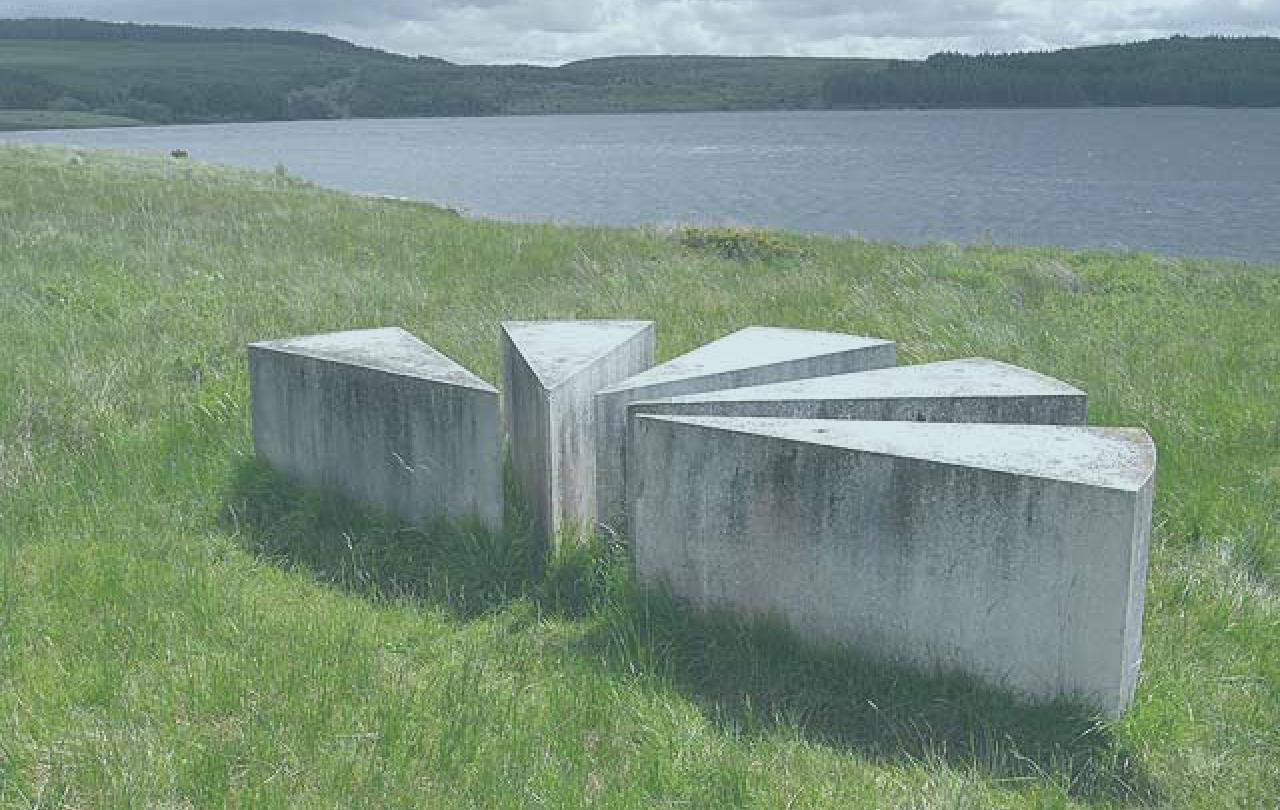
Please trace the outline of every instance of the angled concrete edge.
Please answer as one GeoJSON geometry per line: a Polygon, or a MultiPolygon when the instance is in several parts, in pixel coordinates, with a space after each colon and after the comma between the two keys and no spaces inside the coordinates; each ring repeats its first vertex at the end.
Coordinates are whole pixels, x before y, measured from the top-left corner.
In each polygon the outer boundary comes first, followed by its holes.
{"type": "Polygon", "coordinates": [[[268,351],[342,364],[496,393],[497,389],[453,360],[401,328],[385,327],[327,333],[250,343],[249,349],[268,351]]]}
{"type": "Polygon", "coordinates": [[[477,520],[492,531],[501,528],[503,512],[499,399],[497,389],[402,329],[388,328],[324,334],[254,343],[248,347],[253,435],[259,457],[309,486],[332,491],[418,524],[440,519],[455,521],[477,520]]]}
{"type": "Polygon", "coordinates": [[[776,618],[812,640],[845,645],[882,659],[934,670],[959,671],[1033,699],[1074,696],[1115,717],[1130,704],[1137,678],[1155,459],[1155,450],[1145,431],[1068,426],[953,424],[639,415],[633,422],[629,459],[632,537],[638,574],[645,583],[662,583],[694,606],[776,618]]]}
{"type": "Polygon", "coordinates": [[[1059,380],[1022,368],[986,358],[966,358],[730,389],[631,403],[629,413],[884,420],[889,421],[969,422],[1083,425],[1087,419],[1087,394],[1059,380]]]}
{"type": "Polygon", "coordinates": [[[528,321],[502,323],[500,331],[504,373],[504,408],[513,469],[538,527],[548,537],[556,536],[562,529],[592,529],[595,522],[595,413],[592,396],[599,390],[652,366],[656,333],[652,321],[528,321]]]}
{"type": "Polygon", "coordinates": [[[596,396],[596,495],[598,519],[618,531],[625,531],[625,451],[627,405],[636,401],[888,367],[896,362],[896,343],[876,338],[826,332],[750,326],[600,391],[596,396]]]}

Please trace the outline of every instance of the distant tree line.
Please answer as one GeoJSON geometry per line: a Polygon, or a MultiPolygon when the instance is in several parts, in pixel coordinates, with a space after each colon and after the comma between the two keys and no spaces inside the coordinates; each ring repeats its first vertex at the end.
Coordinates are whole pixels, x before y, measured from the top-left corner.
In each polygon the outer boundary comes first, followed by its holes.
{"type": "Polygon", "coordinates": [[[345,53],[358,52],[381,52],[326,35],[283,30],[234,28],[216,28],[128,23],[110,23],[82,19],[60,18],[32,18],[28,19],[0,19],[0,40],[128,41],[186,43],[230,42],[305,46],[309,48],[345,53]]]}
{"type": "Polygon", "coordinates": [[[1243,106],[1280,106],[1280,40],[1272,38],[1175,37],[1146,42],[1035,53],[969,56],[952,53],[935,54],[922,62],[898,62],[881,71],[839,72],[826,80],[823,97],[831,107],[925,106],[930,107],[994,106],[998,107],[1110,105],[1115,106],[1166,105],[1243,106]]]}
{"type": "Polygon", "coordinates": [[[485,114],[494,108],[466,87],[459,67],[439,59],[407,57],[362,47],[327,36],[297,32],[250,29],[209,29],[65,19],[0,20],[0,55],[7,44],[38,50],[32,65],[0,69],[0,109],[51,110],[109,113],[154,123],[485,114]],[[123,58],[102,49],[121,43],[129,49],[123,58]],[[163,46],[189,43],[198,48],[181,54],[163,46]],[[97,63],[103,53],[111,53],[109,65],[97,63]]]}
{"type": "Polygon", "coordinates": [[[1044,53],[972,56],[941,53],[921,62],[845,59],[694,57],[613,57],[579,61],[558,67],[457,65],[440,59],[397,55],[314,34],[252,29],[209,29],[57,19],[0,20],[0,109],[102,113],[154,123],[245,121],[365,117],[469,116],[505,113],[932,106],[1061,106],[1163,104],[1280,106],[1280,40],[1263,38],[1183,38],[1044,53]]]}

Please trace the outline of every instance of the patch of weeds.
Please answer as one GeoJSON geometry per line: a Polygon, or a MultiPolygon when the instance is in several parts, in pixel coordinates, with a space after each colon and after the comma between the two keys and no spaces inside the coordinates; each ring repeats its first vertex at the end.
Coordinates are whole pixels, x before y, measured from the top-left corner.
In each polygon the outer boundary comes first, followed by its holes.
{"type": "Polygon", "coordinates": [[[803,258],[808,254],[803,248],[771,232],[747,228],[721,227],[712,228],[690,227],[678,232],[679,243],[685,248],[693,251],[715,255],[729,260],[745,262],[763,262],[803,258]]]}

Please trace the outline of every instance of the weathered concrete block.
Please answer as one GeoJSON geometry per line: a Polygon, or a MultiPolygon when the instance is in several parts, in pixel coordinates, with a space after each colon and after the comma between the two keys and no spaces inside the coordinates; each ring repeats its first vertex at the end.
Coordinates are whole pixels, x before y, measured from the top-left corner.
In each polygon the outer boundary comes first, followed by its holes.
{"type": "Polygon", "coordinates": [[[901,421],[1051,424],[1086,424],[1087,394],[1061,381],[1023,368],[984,358],[967,358],[701,393],[630,404],[629,413],[878,420],[901,421]]]}
{"type": "Polygon", "coordinates": [[[961,672],[1032,698],[1079,696],[1113,717],[1132,701],[1138,670],[1155,452],[1145,431],[1079,427],[638,415],[633,421],[630,451],[631,524],[639,577],[646,583],[664,583],[695,607],[778,618],[807,639],[843,644],[883,660],[961,672]]]}
{"type": "Polygon", "coordinates": [[[400,328],[385,328],[333,333],[249,344],[253,434],[258,456],[307,485],[339,493],[417,524],[441,517],[455,522],[475,518],[491,530],[501,528],[503,512],[499,394],[495,388],[400,328]]]}
{"type": "Polygon", "coordinates": [[[887,367],[895,363],[896,343],[875,338],[816,331],[766,327],[747,327],[596,393],[596,494],[598,520],[619,531],[624,531],[627,415],[627,406],[633,402],[731,388],[887,367]]]}
{"type": "Polygon", "coordinates": [[[655,333],[652,321],[541,321],[503,323],[500,332],[504,363],[504,407],[513,469],[541,530],[552,537],[563,528],[593,528],[595,523],[595,413],[593,397],[598,390],[647,369],[653,364],[655,333]]]}

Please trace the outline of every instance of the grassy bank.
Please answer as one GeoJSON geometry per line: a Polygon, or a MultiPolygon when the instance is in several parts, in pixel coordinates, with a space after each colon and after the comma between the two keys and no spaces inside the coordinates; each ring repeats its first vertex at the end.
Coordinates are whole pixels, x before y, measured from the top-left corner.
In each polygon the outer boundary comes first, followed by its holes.
{"type": "Polygon", "coordinates": [[[47,110],[0,110],[0,131],[112,127],[140,125],[145,122],[127,117],[86,112],[51,111],[47,110]]]}
{"type": "Polygon", "coordinates": [[[0,700],[0,807],[1078,807],[1135,806],[1273,808],[1280,788],[1280,344],[1280,269],[1116,254],[937,246],[920,249],[777,234],[764,240],[469,221],[429,206],[349,197],[287,179],[176,162],[0,147],[0,700]],[[1086,388],[1094,423],[1146,426],[1161,450],[1142,677],[1133,711],[1118,723],[1099,723],[1071,706],[1026,707],[967,683],[872,666],[851,656],[800,647],[770,630],[695,619],[628,586],[624,551],[608,548],[545,566],[518,526],[497,539],[457,531],[409,532],[288,486],[252,463],[243,344],[254,339],[363,326],[401,325],[495,382],[498,320],[545,317],[645,317],[659,321],[659,356],[666,358],[750,323],[834,329],[897,339],[903,364],[979,354],[1031,367],[1086,388]]]}

